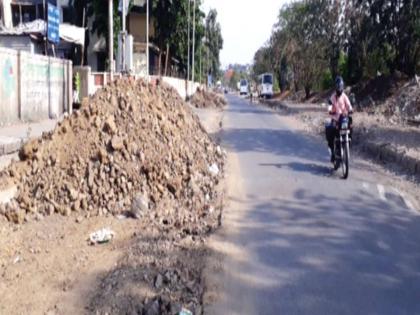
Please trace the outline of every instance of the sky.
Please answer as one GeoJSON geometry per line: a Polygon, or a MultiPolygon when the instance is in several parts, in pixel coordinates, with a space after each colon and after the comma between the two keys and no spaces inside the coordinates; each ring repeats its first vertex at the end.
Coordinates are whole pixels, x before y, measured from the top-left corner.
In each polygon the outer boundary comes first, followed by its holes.
{"type": "Polygon", "coordinates": [[[279,11],[282,6],[288,0],[260,0],[256,1],[250,0],[204,0],[202,7],[206,13],[212,8],[216,9],[218,13],[217,18],[221,25],[224,42],[224,46],[221,52],[221,59],[222,67],[226,67],[230,64],[236,63],[243,64],[247,64],[252,62],[254,54],[270,37],[273,25],[276,23],[279,11]]]}

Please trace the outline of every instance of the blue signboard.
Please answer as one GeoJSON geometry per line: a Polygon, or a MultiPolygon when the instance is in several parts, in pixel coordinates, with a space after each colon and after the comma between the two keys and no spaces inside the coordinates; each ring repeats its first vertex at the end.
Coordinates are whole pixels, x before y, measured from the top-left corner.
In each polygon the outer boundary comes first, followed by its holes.
{"type": "Polygon", "coordinates": [[[60,16],[59,9],[55,6],[51,4],[48,4],[48,31],[47,29],[48,36],[48,40],[53,43],[57,44],[60,41],[59,32],[60,16]]]}

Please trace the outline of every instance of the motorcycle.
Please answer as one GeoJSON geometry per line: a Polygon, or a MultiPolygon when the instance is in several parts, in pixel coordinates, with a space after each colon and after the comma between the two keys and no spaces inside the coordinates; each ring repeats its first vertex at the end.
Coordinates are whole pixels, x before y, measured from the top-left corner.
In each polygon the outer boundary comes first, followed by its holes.
{"type": "Polygon", "coordinates": [[[343,175],[343,179],[347,179],[349,174],[350,145],[351,139],[350,134],[351,120],[350,116],[346,116],[342,115],[339,120],[338,127],[338,131],[334,143],[334,152],[335,156],[334,169],[337,170],[341,167],[343,175]]]}

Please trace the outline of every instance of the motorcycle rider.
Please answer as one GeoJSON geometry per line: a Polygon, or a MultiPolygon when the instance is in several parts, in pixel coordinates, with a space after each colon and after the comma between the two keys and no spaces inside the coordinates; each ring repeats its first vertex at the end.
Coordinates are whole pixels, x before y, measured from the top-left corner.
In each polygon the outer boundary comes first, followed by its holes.
{"type": "MultiPolygon", "coordinates": [[[[353,109],[350,101],[348,97],[344,92],[344,81],[342,77],[338,76],[335,81],[335,91],[329,100],[330,105],[329,108],[329,114],[331,117],[331,121],[326,127],[326,138],[331,155],[331,162],[334,163],[335,161],[334,146],[334,141],[338,133],[338,128],[341,116],[347,116],[353,112],[353,109]]],[[[349,122],[351,127],[352,121],[350,116],[349,122]]],[[[351,134],[351,128],[350,129],[350,136],[351,134]]]]}

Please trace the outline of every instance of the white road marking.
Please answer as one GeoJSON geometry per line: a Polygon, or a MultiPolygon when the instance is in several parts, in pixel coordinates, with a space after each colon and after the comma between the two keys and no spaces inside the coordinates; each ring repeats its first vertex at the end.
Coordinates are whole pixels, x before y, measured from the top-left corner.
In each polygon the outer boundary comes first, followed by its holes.
{"type": "Polygon", "coordinates": [[[413,203],[408,197],[406,194],[399,190],[394,188],[394,191],[401,196],[401,197],[405,204],[408,209],[417,214],[420,214],[417,211],[417,210],[413,203]]]}
{"type": "Polygon", "coordinates": [[[370,185],[368,183],[364,182],[363,181],[362,186],[363,188],[367,190],[369,190],[370,185]]]}
{"type": "Polygon", "coordinates": [[[377,184],[377,187],[380,199],[384,201],[386,201],[387,200],[385,194],[385,189],[383,185],[379,184],[377,184]]]}

